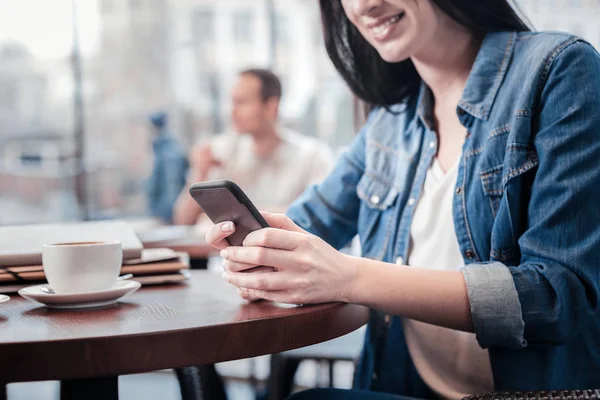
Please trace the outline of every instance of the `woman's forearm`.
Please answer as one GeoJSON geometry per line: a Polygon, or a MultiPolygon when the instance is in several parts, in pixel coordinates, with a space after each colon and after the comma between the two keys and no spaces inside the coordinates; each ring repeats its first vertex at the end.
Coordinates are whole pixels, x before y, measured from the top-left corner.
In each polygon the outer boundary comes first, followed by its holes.
{"type": "Polygon", "coordinates": [[[473,332],[471,315],[466,285],[463,275],[460,271],[448,271],[430,270],[390,264],[357,257],[349,257],[349,262],[355,262],[358,267],[358,274],[344,300],[350,303],[361,304],[391,314],[401,316],[431,324],[468,332],[473,332]]]}

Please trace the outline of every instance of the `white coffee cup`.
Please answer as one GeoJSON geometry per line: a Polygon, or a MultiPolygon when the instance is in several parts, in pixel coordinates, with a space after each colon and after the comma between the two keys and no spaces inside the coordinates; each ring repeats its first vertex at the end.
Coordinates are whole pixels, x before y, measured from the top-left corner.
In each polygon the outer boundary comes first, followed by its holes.
{"type": "Polygon", "coordinates": [[[122,246],[120,242],[73,242],[44,245],[42,251],[42,259],[45,275],[52,289],[58,294],[78,293],[105,290],[111,288],[115,285],[122,266],[122,246]]]}

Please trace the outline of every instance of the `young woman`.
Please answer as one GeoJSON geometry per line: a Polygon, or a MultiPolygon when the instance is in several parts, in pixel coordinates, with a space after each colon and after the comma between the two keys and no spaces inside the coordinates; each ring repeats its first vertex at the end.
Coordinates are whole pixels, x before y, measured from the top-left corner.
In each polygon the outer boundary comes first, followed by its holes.
{"type": "MultiPolygon", "coordinates": [[[[236,228],[229,222],[214,227],[206,236],[225,258],[225,279],[237,286],[242,297],[303,304],[336,301],[364,304],[373,310],[355,382],[355,388],[421,398],[440,397],[450,399],[493,390],[600,388],[600,207],[600,55],[584,40],[564,33],[531,33],[506,0],[321,0],[326,43],[331,59],[356,95],[374,107],[363,129],[325,182],[307,191],[285,215],[264,214],[271,227],[248,235],[242,248],[228,247],[224,239],[236,228]],[[364,255],[357,259],[336,251],[358,234],[364,255]],[[250,274],[242,272],[256,265],[274,266],[276,271],[250,274]]],[[[392,395],[331,391],[321,394],[328,398],[387,398],[392,395]]],[[[317,398],[318,393],[311,392],[305,398],[317,398]]]]}

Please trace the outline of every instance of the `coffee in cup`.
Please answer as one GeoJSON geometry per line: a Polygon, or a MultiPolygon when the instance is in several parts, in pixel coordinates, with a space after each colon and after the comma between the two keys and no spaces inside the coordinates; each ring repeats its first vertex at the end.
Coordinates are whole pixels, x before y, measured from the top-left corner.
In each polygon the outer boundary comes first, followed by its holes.
{"type": "Polygon", "coordinates": [[[72,242],[44,245],[42,251],[42,259],[44,271],[47,279],[54,292],[58,294],[80,293],[110,289],[115,285],[122,266],[122,246],[120,242],[72,242]]]}

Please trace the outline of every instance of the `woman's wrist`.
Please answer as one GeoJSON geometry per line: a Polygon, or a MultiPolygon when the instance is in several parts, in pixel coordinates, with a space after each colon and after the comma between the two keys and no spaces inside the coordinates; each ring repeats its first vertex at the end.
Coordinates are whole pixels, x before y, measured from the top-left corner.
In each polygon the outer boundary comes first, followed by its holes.
{"type": "Polygon", "coordinates": [[[356,293],[359,289],[360,285],[362,263],[360,258],[341,253],[342,257],[343,268],[346,268],[348,271],[348,280],[347,285],[340,298],[340,301],[347,303],[357,303],[357,300],[360,296],[356,293]]]}

